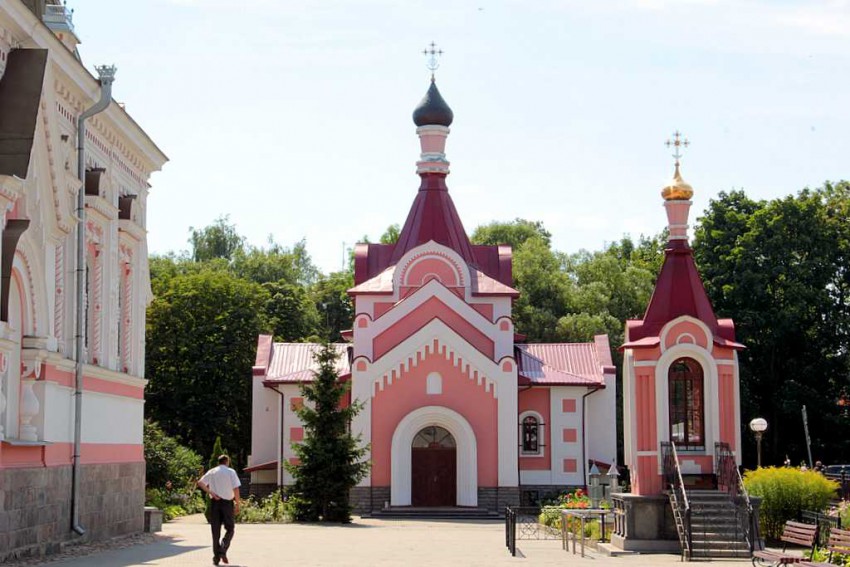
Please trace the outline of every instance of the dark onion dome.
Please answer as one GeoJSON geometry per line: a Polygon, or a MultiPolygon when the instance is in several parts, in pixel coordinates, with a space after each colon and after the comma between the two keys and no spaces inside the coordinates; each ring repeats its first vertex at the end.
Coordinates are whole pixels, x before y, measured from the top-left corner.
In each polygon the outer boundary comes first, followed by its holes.
{"type": "Polygon", "coordinates": [[[423,98],[413,112],[413,120],[416,126],[435,125],[450,126],[453,120],[453,113],[441,95],[432,78],[431,85],[423,98]]]}

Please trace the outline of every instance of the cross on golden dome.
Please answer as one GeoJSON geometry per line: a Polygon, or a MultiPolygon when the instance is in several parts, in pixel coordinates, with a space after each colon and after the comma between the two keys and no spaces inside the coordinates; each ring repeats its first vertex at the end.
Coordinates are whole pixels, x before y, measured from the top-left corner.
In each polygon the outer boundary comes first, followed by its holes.
{"type": "Polygon", "coordinates": [[[433,80],[434,77],[434,73],[439,67],[439,57],[444,53],[440,48],[439,50],[433,40],[428,47],[422,53],[428,57],[426,64],[426,66],[431,72],[433,80]]]}
{"type": "Polygon", "coordinates": [[[683,139],[682,135],[678,130],[674,132],[672,140],[668,140],[664,143],[668,148],[672,147],[674,150],[673,156],[675,160],[675,166],[673,178],[662,190],[662,197],[668,201],[673,201],[690,200],[693,195],[693,188],[682,179],[679,169],[682,155],[681,149],[689,147],[690,143],[686,138],[683,139]]]}
{"type": "Polygon", "coordinates": [[[678,130],[674,132],[672,141],[668,139],[665,144],[668,148],[673,147],[675,152],[671,155],[676,159],[676,165],[679,165],[679,161],[682,156],[681,148],[687,148],[691,143],[686,139],[688,138],[682,139],[682,134],[678,130]]]}

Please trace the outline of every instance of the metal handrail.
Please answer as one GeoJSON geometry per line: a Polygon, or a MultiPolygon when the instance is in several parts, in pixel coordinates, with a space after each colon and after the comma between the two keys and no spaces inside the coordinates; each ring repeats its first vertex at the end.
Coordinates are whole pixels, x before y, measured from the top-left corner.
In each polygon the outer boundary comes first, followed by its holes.
{"type": "Polygon", "coordinates": [[[676,448],[674,442],[661,442],[664,455],[664,479],[673,493],[673,498],[679,513],[682,517],[682,525],[684,532],[683,551],[682,555],[689,560],[693,549],[691,518],[691,507],[686,491],[676,448]],[[664,450],[669,447],[669,451],[664,450]]]}
{"type": "Polygon", "coordinates": [[[760,540],[758,532],[758,525],[755,521],[754,509],[739,469],[734,460],[734,456],[728,443],[718,442],[715,445],[717,476],[724,479],[726,483],[726,491],[730,498],[734,500],[736,496],[742,495],[746,507],[748,518],[748,532],[747,536],[750,551],[754,551],[757,544],[760,540]],[[728,473],[734,468],[734,476],[728,473]]]}

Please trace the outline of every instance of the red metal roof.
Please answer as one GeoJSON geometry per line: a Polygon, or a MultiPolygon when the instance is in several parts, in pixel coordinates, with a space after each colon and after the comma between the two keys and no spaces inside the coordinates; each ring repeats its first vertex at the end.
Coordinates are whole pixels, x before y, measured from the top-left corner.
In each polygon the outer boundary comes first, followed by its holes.
{"type": "Polygon", "coordinates": [[[495,246],[471,245],[446,186],[444,174],[426,173],[421,175],[422,182],[396,244],[380,244],[362,243],[355,246],[355,285],[359,286],[379,275],[389,267],[395,265],[404,254],[415,247],[432,240],[458,252],[471,268],[476,268],[491,278],[507,286],[512,286],[512,252],[510,246],[502,245],[495,246]]]}
{"type": "Polygon", "coordinates": [[[408,251],[432,240],[459,253],[468,264],[475,264],[475,258],[471,244],[450,196],[445,181],[445,174],[437,173],[422,173],[420,187],[398,239],[390,261],[394,264],[408,251]]]}
{"type": "Polygon", "coordinates": [[[714,312],[695,264],[692,250],[685,240],[674,240],[668,243],[663,264],[651,299],[643,319],[628,322],[628,346],[644,346],[639,341],[648,337],[657,337],[666,323],[684,315],[694,317],[707,325],[714,336],[734,344],[738,348],[743,347],[735,342],[734,327],[728,319],[721,325],[714,312]]]}
{"type": "Polygon", "coordinates": [[[252,472],[262,470],[276,470],[278,465],[278,461],[270,461],[263,463],[249,466],[244,468],[242,472],[252,472]]]}
{"type": "MultiPolygon", "coordinates": [[[[313,377],[313,371],[319,369],[312,355],[323,345],[315,343],[272,343],[271,348],[271,354],[268,366],[265,372],[264,383],[268,384],[279,383],[298,383],[311,381],[313,377]]],[[[336,369],[340,376],[350,374],[350,368],[347,351],[349,345],[344,343],[335,343],[334,347],[340,356],[337,361],[336,369]]]]}
{"type": "MultiPolygon", "coordinates": [[[[519,296],[519,291],[470,266],[472,281],[472,295],[484,295],[488,296],[499,295],[519,296]]],[[[349,294],[391,294],[393,290],[393,277],[394,271],[391,267],[384,270],[374,277],[348,290],[349,294]]]]}
{"type": "Polygon", "coordinates": [[[520,376],[526,378],[530,384],[553,385],[605,386],[605,374],[613,374],[615,370],[612,364],[610,349],[606,336],[598,336],[593,343],[569,343],[525,344],[517,345],[519,370],[520,376]]]}

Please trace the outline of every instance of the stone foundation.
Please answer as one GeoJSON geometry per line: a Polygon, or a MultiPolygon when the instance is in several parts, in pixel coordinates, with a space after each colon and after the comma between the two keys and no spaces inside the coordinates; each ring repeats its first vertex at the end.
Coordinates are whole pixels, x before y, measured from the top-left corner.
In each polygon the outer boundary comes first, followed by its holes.
{"type": "Polygon", "coordinates": [[[520,488],[520,506],[538,506],[549,500],[553,500],[565,492],[572,492],[579,488],[584,490],[585,486],[555,485],[522,485],[520,488]]]}
{"type": "Polygon", "coordinates": [[[250,483],[248,488],[249,496],[254,496],[255,500],[259,501],[278,489],[278,485],[275,483],[250,483]]]}
{"type": "Polygon", "coordinates": [[[504,516],[506,506],[518,506],[520,501],[519,487],[478,487],[478,507],[504,516]]]}
{"type": "Polygon", "coordinates": [[[69,542],[85,542],[101,540],[142,531],[144,526],[144,499],[145,463],[133,463],[82,465],[81,470],[80,521],[87,533],[81,537],[71,531],[71,466],[10,469],[0,469],[0,562],[24,556],[39,556],[56,552],[69,542]]]}
{"type": "Polygon", "coordinates": [[[352,508],[352,513],[359,515],[366,515],[374,511],[380,510],[384,508],[384,504],[390,502],[390,487],[356,487],[351,490],[350,495],[350,501],[352,508]]]}
{"type": "Polygon", "coordinates": [[[622,498],[625,509],[623,518],[624,526],[620,533],[613,533],[610,541],[613,546],[626,551],[645,552],[680,552],[681,548],[676,527],[668,497],[664,495],[652,496],[642,496],[631,494],[617,494],[617,498],[622,498]]]}

